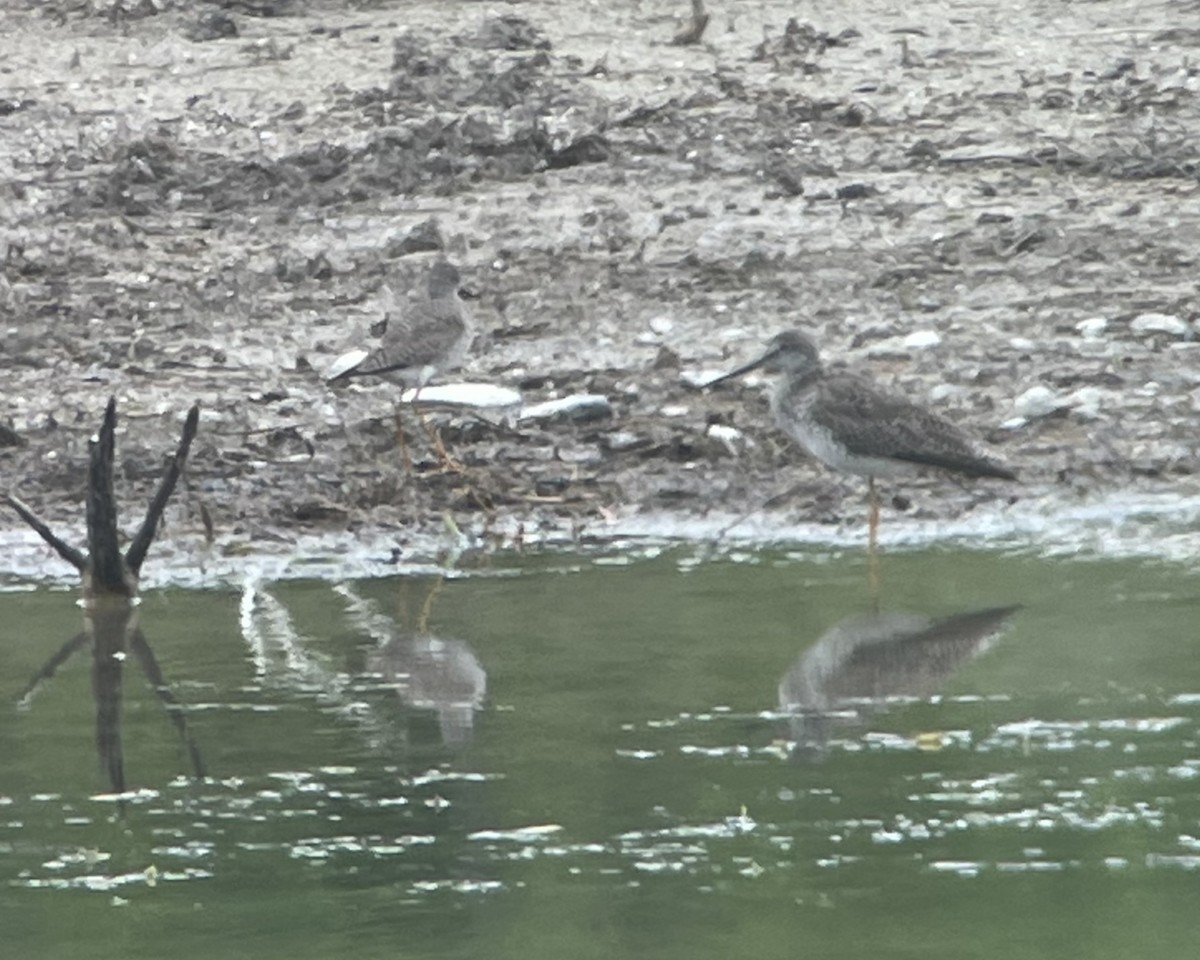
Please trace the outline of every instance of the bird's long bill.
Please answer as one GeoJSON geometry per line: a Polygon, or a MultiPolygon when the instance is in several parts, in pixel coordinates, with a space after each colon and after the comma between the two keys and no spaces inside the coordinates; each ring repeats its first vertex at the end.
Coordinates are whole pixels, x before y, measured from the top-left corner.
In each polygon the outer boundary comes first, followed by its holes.
{"type": "Polygon", "coordinates": [[[740,376],[762,366],[774,357],[777,351],[773,349],[769,349],[758,357],[744,364],[709,381],[705,386],[710,387],[714,385],[740,376]]]}

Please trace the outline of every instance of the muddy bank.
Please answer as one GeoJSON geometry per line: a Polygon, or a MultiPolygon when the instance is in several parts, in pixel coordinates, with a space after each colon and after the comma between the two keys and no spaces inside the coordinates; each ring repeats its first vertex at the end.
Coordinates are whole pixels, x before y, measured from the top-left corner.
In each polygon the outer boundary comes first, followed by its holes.
{"type": "Polygon", "coordinates": [[[555,4],[261,2],[223,7],[181,0],[10,6],[0,36],[0,193],[2,204],[0,482],[56,524],[80,513],[87,442],[111,393],[123,414],[117,482],[131,519],[141,512],[190,402],[203,403],[202,425],[166,537],[202,540],[201,505],[212,517],[218,548],[234,556],[265,542],[336,538],[347,530],[401,553],[450,524],[490,542],[597,536],[641,516],[735,515],[792,487],[795,494],[774,508],[787,522],[825,526],[858,522],[862,487],[813,465],[771,430],[759,385],[698,392],[695,378],[746,357],[777,328],[800,323],[818,335],[827,350],[961,422],[1022,472],[1022,486],[919,481],[895,488],[896,506],[924,525],[1035,501],[1042,513],[1123,492],[1175,498],[1197,493],[1199,393],[1195,252],[1199,247],[1196,32],[1164,3],[974,7],[850,2],[789,22],[795,6],[773,2],[716,9],[699,45],[669,45],[689,8],[555,4]],[[483,337],[461,375],[521,389],[530,402],[584,391],[609,397],[611,417],[513,426],[453,415],[439,422],[466,474],[443,474],[420,447],[415,477],[402,474],[388,386],[330,390],[320,375],[337,354],[369,336],[381,284],[417,281],[439,247],[464,266],[483,337]]]}

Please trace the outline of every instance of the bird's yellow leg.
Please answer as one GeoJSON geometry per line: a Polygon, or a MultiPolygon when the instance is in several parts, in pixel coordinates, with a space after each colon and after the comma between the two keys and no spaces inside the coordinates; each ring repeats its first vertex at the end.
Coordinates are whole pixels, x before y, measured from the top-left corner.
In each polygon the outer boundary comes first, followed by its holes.
{"type": "Polygon", "coordinates": [[[428,622],[432,609],[435,598],[441,590],[444,584],[444,575],[439,575],[426,596],[419,615],[417,629],[418,633],[423,634],[428,633],[428,622]]]}
{"type": "Polygon", "coordinates": [[[397,407],[394,413],[395,427],[395,436],[397,444],[399,448],[403,468],[406,475],[411,475],[413,471],[413,465],[409,451],[402,418],[399,407],[397,407]]]}
{"type": "Polygon", "coordinates": [[[420,388],[418,388],[412,402],[418,419],[428,438],[434,453],[441,467],[444,472],[463,473],[465,469],[464,465],[452,457],[446,449],[438,431],[425,417],[418,403],[420,388]]]}
{"type": "Polygon", "coordinates": [[[880,511],[877,493],[873,477],[869,477],[869,531],[868,554],[868,577],[869,587],[873,602],[877,606],[879,601],[880,585],[880,574],[878,550],[878,530],[880,518],[880,511]]]}

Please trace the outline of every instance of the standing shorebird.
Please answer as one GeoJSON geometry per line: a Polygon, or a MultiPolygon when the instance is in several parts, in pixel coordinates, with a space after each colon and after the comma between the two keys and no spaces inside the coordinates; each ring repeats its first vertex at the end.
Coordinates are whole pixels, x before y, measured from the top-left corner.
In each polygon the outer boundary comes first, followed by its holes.
{"type": "MultiPolygon", "coordinates": [[[[375,376],[414,390],[412,402],[443,466],[454,465],[436,432],[425,421],[418,406],[421,389],[439,374],[458,367],[464,360],[475,333],[470,315],[459,296],[461,280],[458,268],[445,259],[438,259],[432,266],[426,296],[412,296],[401,302],[390,287],[383,287],[384,321],[385,327],[380,343],[374,350],[353,350],[336,360],[327,378],[330,383],[343,382],[356,377],[375,376]]],[[[403,444],[403,434],[397,413],[397,430],[403,444]]]]}
{"type": "Polygon", "coordinates": [[[899,395],[888,393],[861,377],[842,372],[827,372],[821,363],[817,346],[812,338],[797,329],[777,333],[761,356],[709,382],[709,386],[757,369],[780,375],[769,398],[775,424],[816,458],[836,470],[868,477],[870,501],[869,550],[873,565],[880,514],[874,478],[908,474],[930,467],[971,477],[985,477],[1016,480],[1016,473],[1001,463],[976,451],[970,440],[954,424],[899,395]]]}

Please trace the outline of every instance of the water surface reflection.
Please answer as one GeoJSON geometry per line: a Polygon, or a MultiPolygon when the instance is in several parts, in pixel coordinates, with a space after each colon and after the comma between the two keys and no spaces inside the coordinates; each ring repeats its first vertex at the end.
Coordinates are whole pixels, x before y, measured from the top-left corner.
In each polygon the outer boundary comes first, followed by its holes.
{"type": "Polygon", "coordinates": [[[899,699],[925,698],[939,691],[954,673],[992,646],[1020,606],[1012,605],[966,612],[937,619],[900,611],[886,611],[852,616],[836,623],[796,659],[778,684],[779,710],[788,715],[796,756],[815,759],[826,752],[834,725],[857,724],[899,699]]]}
{"type": "Polygon", "coordinates": [[[63,643],[39,668],[19,697],[20,707],[31,709],[41,687],[47,682],[83,648],[91,650],[91,690],[95,714],[94,736],[97,755],[111,790],[118,795],[125,793],[127,787],[122,729],[122,715],[124,667],[128,654],[132,653],[146,680],[162,705],[186,750],[193,777],[204,777],[205,767],[200,749],[193,737],[183,708],[167,681],[150,644],[139,623],[137,601],[126,596],[109,593],[86,595],[80,602],[84,612],[84,629],[63,643]]]}
{"type": "MultiPolygon", "coordinates": [[[[1114,960],[1151,941],[1182,957],[1195,934],[1185,919],[1200,865],[1200,691],[1190,571],[1133,564],[1073,564],[945,552],[889,557],[889,596],[911,612],[847,616],[864,601],[859,559],[752,554],[735,561],[535,559],[515,576],[461,576],[430,593],[427,580],[394,578],[352,583],[249,583],[226,592],[151,591],[138,611],[208,760],[208,776],[194,779],[154,695],[127,683],[123,695],[125,739],[140,760],[122,815],[94,792],[91,704],[67,696],[83,675],[64,669],[38,687],[30,709],[0,717],[0,902],[7,941],[20,956],[150,957],[161,951],[161,925],[181,934],[171,947],[180,958],[239,955],[249,942],[292,957],[394,957],[399,936],[413,955],[448,957],[648,956],[669,960],[740,955],[751,930],[758,957],[793,957],[798,943],[823,956],[894,955],[896,942],[936,955],[1002,957],[1014,914],[1030,932],[1020,955],[1053,960],[1068,940],[1114,960]],[[1120,923],[1108,955],[1097,949],[1093,913],[1062,909],[1062,901],[1096,903],[1120,923]],[[793,764],[778,737],[785,721],[801,755],[826,757],[822,764],[793,764]],[[87,917],[86,936],[61,923],[64,907],[87,917]],[[937,749],[910,735],[912,730],[940,731],[937,749]],[[874,949],[845,946],[848,929],[874,949]]],[[[30,642],[0,641],[0,675],[24,679],[78,622],[60,593],[0,594],[0,624],[20,622],[30,642]]],[[[107,660],[136,657],[138,624],[125,621],[107,660]]]]}

